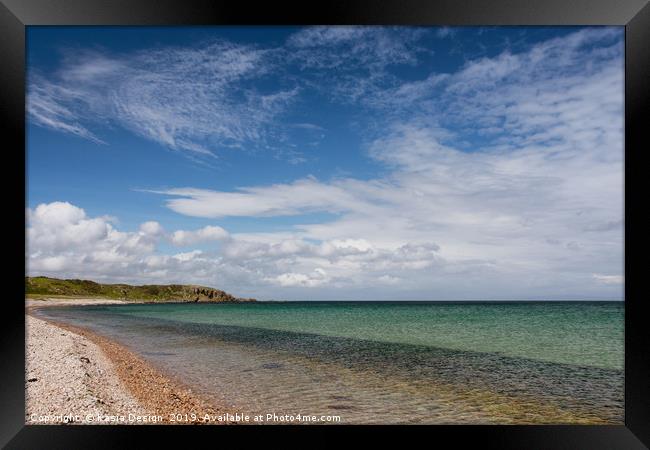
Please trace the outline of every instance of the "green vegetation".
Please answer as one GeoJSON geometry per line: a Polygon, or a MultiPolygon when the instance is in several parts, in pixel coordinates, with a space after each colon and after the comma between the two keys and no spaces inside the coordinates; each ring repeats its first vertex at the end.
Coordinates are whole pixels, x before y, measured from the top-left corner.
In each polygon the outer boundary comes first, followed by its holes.
{"type": "Polygon", "coordinates": [[[37,298],[48,297],[87,297],[115,299],[138,301],[175,301],[198,302],[225,302],[254,301],[254,299],[237,298],[223,291],[208,287],[193,285],[150,285],[136,286],[124,284],[102,284],[87,280],[69,279],[60,279],[45,277],[25,277],[25,289],[27,297],[37,298]]]}

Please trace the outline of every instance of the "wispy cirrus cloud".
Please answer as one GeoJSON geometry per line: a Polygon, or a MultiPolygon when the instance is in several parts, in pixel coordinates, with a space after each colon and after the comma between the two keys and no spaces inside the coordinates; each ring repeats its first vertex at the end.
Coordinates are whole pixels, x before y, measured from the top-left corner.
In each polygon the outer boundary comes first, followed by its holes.
{"type": "MultiPolygon", "coordinates": [[[[559,136],[566,139],[569,133],[590,123],[594,129],[621,129],[623,115],[617,115],[615,121],[608,120],[621,109],[623,66],[623,46],[619,30],[610,28],[586,28],[567,35],[539,43],[524,52],[512,53],[507,50],[493,57],[484,57],[467,61],[458,71],[451,73],[433,72],[423,79],[402,82],[390,87],[376,91],[361,100],[364,105],[394,119],[407,117],[411,120],[433,120],[433,125],[445,127],[459,135],[474,137],[482,140],[503,138],[514,147],[552,140],[559,136]]],[[[575,135],[575,143],[583,142],[583,134],[575,135]]]]}
{"type": "Polygon", "coordinates": [[[225,41],[207,42],[191,47],[164,47],[115,55],[103,50],[66,51],[58,71],[46,74],[35,71],[30,75],[27,99],[28,114],[34,124],[98,142],[104,142],[99,133],[106,125],[117,125],[165,147],[197,156],[214,156],[216,149],[227,147],[272,147],[283,140],[283,125],[277,119],[304,89],[322,88],[340,99],[356,99],[388,77],[385,67],[397,64],[415,64],[419,53],[425,49],[416,45],[424,32],[416,29],[377,27],[309,27],[291,35],[285,46],[264,48],[225,41]],[[276,89],[260,91],[254,83],[274,76],[276,89]],[[313,79],[297,77],[288,70],[291,65],[310,72],[313,79]],[[336,66],[340,73],[336,80],[329,78],[326,71],[336,66]],[[321,84],[322,78],[334,84],[333,90],[321,84]],[[358,70],[366,71],[368,76],[358,77],[358,70]]]}
{"type": "Polygon", "coordinates": [[[293,51],[293,59],[305,68],[333,68],[343,66],[345,70],[370,66],[376,69],[399,64],[415,64],[418,60],[418,54],[428,51],[418,42],[430,32],[424,28],[402,27],[350,26],[312,26],[290,35],[286,46],[293,51]]]}
{"type": "Polygon", "coordinates": [[[28,113],[35,124],[55,130],[76,135],[80,137],[85,138],[97,143],[105,143],[80,123],[81,119],[70,107],[66,106],[68,99],[75,97],[75,93],[70,91],[64,87],[50,83],[39,77],[35,77],[35,83],[30,86],[30,90],[28,98],[28,113]]]}
{"type": "Polygon", "coordinates": [[[246,86],[246,81],[265,76],[271,63],[268,50],[220,41],[189,48],[175,47],[142,51],[124,55],[111,55],[100,51],[68,53],[56,74],[44,75],[36,73],[30,77],[27,102],[29,116],[37,124],[97,141],[101,140],[91,130],[106,122],[122,127],[168,148],[206,156],[214,156],[214,148],[262,145],[273,131],[274,120],[299,92],[294,87],[280,88],[270,92],[261,92],[252,86],[246,86]]]}
{"type": "Polygon", "coordinates": [[[421,41],[431,33],[431,29],[412,27],[346,26],[312,26],[304,29],[290,36],[284,49],[288,61],[299,66],[303,72],[311,74],[315,79],[307,81],[308,85],[325,93],[335,101],[344,103],[357,102],[365,96],[395,83],[396,79],[388,69],[392,67],[403,65],[413,66],[417,64],[421,55],[432,53],[421,41]],[[336,77],[330,76],[334,70],[336,77]]]}

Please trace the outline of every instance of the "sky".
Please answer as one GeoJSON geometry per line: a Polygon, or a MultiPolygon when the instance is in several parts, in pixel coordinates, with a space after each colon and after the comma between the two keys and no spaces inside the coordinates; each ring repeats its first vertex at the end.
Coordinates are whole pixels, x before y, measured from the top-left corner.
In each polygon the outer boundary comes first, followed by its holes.
{"type": "Polygon", "coordinates": [[[27,129],[26,263],[28,275],[143,284],[193,283],[219,288],[238,296],[279,300],[623,300],[624,29],[620,27],[158,27],[27,27],[27,129]]]}

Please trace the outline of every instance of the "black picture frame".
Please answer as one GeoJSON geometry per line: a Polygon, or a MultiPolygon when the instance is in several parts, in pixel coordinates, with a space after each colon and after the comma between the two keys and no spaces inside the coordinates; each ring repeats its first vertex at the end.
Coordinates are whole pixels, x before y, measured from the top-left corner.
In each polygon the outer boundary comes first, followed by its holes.
{"type": "Polygon", "coordinates": [[[641,191],[644,167],[640,159],[648,150],[647,123],[650,85],[650,6],[646,0],[576,0],[568,3],[563,0],[518,1],[514,0],[445,0],[441,1],[411,0],[357,0],[284,3],[271,2],[188,0],[184,1],[162,0],[0,0],[0,109],[5,139],[15,144],[5,147],[5,158],[17,156],[7,163],[3,178],[11,210],[8,215],[14,217],[16,238],[7,240],[12,251],[4,272],[10,291],[2,306],[4,320],[0,345],[2,365],[0,387],[0,445],[10,448],[129,448],[149,440],[154,434],[170,443],[179,438],[186,444],[198,438],[235,437],[245,440],[251,437],[290,439],[299,431],[307,440],[300,445],[323,444],[333,433],[339,438],[353,429],[380,440],[398,433],[426,433],[428,443],[453,442],[455,446],[473,442],[483,447],[505,449],[638,449],[650,445],[650,335],[647,331],[640,282],[647,264],[641,265],[637,257],[645,242],[642,220],[643,204],[634,207],[634,193],[641,191]],[[24,305],[17,297],[24,294],[24,267],[10,263],[25,257],[25,249],[18,236],[25,231],[25,198],[15,194],[20,179],[26,189],[25,159],[19,149],[25,149],[25,27],[32,25],[224,25],[359,24],[442,25],[614,25],[625,26],[625,285],[625,426],[475,426],[355,427],[345,426],[323,427],[135,427],[121,426],[99,427],[25,426],[24,421],[25,364],[24,345],[24,305]]]}

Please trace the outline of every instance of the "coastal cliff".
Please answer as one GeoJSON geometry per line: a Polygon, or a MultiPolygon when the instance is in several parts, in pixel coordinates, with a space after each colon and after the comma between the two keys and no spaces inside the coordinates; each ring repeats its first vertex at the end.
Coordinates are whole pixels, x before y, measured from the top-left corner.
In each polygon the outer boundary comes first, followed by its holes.
{"type": "Polygon", "coordinates": [[[45,277],[25,277],[25,292],[27,296],[34,297],[52,296],[75,297],[93,297],[136,301],[177,302],[199,302],[203,303],[212,302],[250,302],[256,299],[238,298],[224,291],[209,287],[194,285],[147,285],[137,286],[125,284],[103,284],[88,280],[70,279],[60,279],[45,277]]]}

